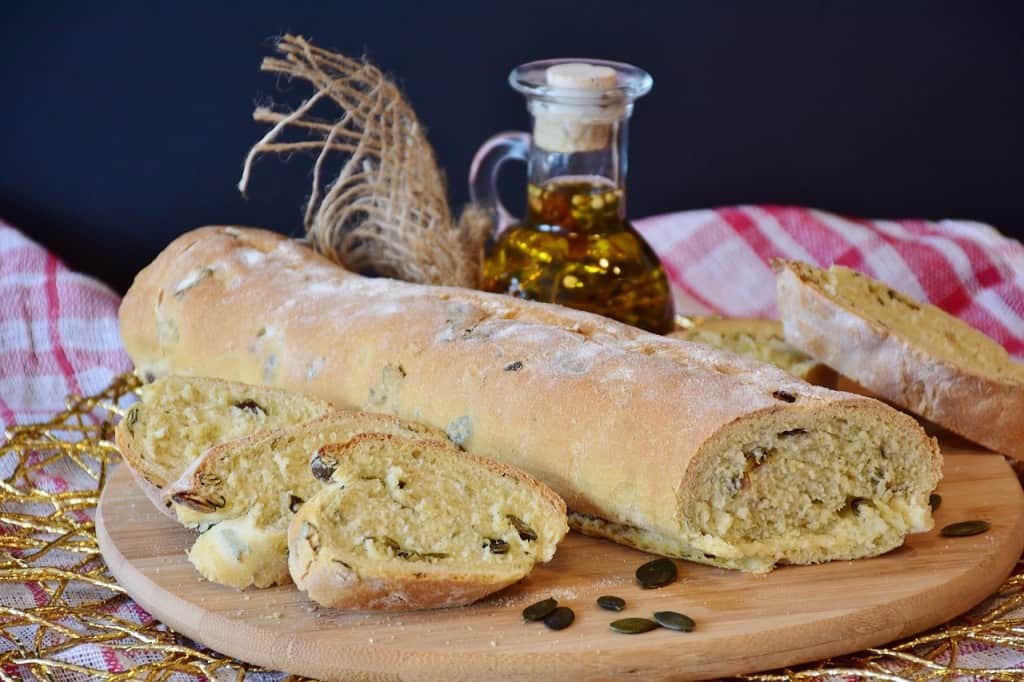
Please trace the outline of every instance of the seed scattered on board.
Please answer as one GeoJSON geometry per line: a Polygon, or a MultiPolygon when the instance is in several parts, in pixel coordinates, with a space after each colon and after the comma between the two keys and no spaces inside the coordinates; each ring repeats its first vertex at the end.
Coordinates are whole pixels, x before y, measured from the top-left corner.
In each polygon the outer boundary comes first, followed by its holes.
{"type": "Polygon", "coordinates": [[[661,611],[653,613],[654,619],[658,625],[668,629],[684,632],[691,632],[695,629],[696,625],[692,619],[685,615],[677,612],[669,611],[661,611]]]}
{"type": "Polygon", "coordinates": [[[941,528],[940,535],[946,537],[963,537],[975,535],[983,533],[989,530],[990,526],[988,522],[981,520],[972,520],[951,524],[941,528]]]}
{"type": "Polygon", "coordinates": [[[651,589],[663,587],[675,581],[677,577],[677,566],[673,560],[666,558],[660,558],[644,564],[636,570],[636,578],[638,583],[645,589],[651,589]]]}
{"type": "Polygon", "coordinates": [[[573,623],[575,615],[570,607],[557,606],[557,601],[553,598],[548,598],[527,606],[523,611],[522,615],[525,621],[530,622],[542,621],[546,627],[552,630],[561,630],[567,628],[573,623]]]}
{"type": "Polygon", "coordinates": [[[658,623],[652,620],[645,618],[632,617],[612,621],[609,626],[613,631],[625,634],[638,634],[650,631],[659,627],[658,623]]]}
{"type": "Polygon", "coordinates": [[[557,601],[552,598],[548,598],[530,605],[525,608],[522,613],[524,620],[531,622],[540,621],[544,619],[556,609],[557,605],[557,601]]]}
{"type": "MultiPolygon", "coordinates": [[[[613,631],[625,634],[638,634],[651,631],[660,627],[681,632],[692,632],[696,626],[695,622],[686,615],[671,611],[654,612],[654,619],[632,617],[614,620],[608,625],[613,631]]],[[[558,631],[568,627],[575,621],[575,614],[571,608],[558,605],[557,600],[549,597],[525,607],[521,613],[525,622],[541,621],[550,629],[558,631]]],[[[675,562],[667,558],[659,558],[643,564],[636,571],[637,582],[645,589],[660,588],[677,580],[678,570],[675,562]]],[[[611,595],[602,595],[596,600],[599,607],[605,610],[619,612],[625,609],[626,604],[624,599],[611,595]]]]}
{"type": "Polygon", "coordinates": [[[544,624],[550,629],[555,630],[561,630],[570,626],[574,620],[574,613],[569,607],[559,606],[549,613],[543,620],[544,624]]]}
{"type": "Polygon", "coordinates": [[[597,602],[598,606],[603,609],[617,612],[622,611],[625,607],[625,602],[622,598],[608,595],[598,597],[597,602]]]}
{"type": "Polygon", "coordinates": [[[929,497],[929,505],[933,513],[938,510],[941,505],[942,501],[942,496],[933,492],[929,497]]]}

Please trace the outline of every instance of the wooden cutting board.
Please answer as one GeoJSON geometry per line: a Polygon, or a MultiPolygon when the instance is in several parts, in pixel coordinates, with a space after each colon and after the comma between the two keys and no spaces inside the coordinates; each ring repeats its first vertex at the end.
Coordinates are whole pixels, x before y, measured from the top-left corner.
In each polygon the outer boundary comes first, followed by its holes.
{"type": "Polygon", "coordinates": [[[202,581],[185,558],[193,535],[156,511],[134,484],[124,466],[113,472],[100,501],[97,525],[100,547],[113,575],[144,608],[177,631],[224,654],[271,668],[323,679],[605,679],[635,672],[641,680],[687,680],[731,675],[802,663],[882,644],[923,630],[961,614],[993,592],[1011,571],[1024,546],[1024,493],[1003,457],[948,447],[935,531],[911,536],[903,547],[879,558],[806,567],[783,567],[763,577],[679,562],[681,581],[658,590],[642,590],[634,583],[634,570],[651,556],[604,541],[569,533],[552,563],[537,567],[528,579],[472,607],[399,614],[348,613],[316,608],[291,586],[243,592],[202,581]],[[618,617],[651,615],[654,610],[675,610],[691,616],[698,623],[695,633],[656,630],[639,636],[611,633],[607,624],[618,617]],[[576,612],[576,622],[558,633],[520,619],[522,607],[551,595],[576,612]],[[938,527],[967,519],[986,519],[993,526],[986,534],[963,538],[940,538],[938,527]],[[598,609],[594,600],[605,593],[625,598],[627,609],[619,615],[598,609]]]}

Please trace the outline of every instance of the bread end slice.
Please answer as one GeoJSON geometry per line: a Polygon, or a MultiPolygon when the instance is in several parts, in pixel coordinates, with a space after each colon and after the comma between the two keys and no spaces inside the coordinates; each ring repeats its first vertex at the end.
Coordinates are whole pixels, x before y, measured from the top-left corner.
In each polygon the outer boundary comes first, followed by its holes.
{"type": "Polygon", "coordinates": [[[853,270],[835,265],[825,270],[797,261],[776,261],[778,302],[787,339],[800,349],[816,357],[884,399],[989,448],[1024,460],[1024,366],[1012,360],[1002,346],[961,320],[853,270]]]}
{"type": "Polygon", "coordinates": [[[332,482],[301,507],[288,528],[289,568],[296,585],[321,605],[349,610],[413,610],[466,605],[524,578],[536,563],[549,561],[567,530],[565,504],[552,490],[520,471],[442,443],[381,434],[365,434],[343,444],[327,445],[314,454],[312,465],[323,472],[328,461],[332,482]]]}
{"type": "Polygon", "coordinates": [[[932,529],[929,496],[941,478],[941,457],[937,445],[912,418],[870,398],[848,395],[841,400],[822,404],[813,397],[795,396],[781,409],[767,410],[726,427],[704,445],[677,490],[678,527],[663,529],[631,526],[579,514],[570,514],[571,527],[590,535],[605,537],[647,551],[720,567],[762,573],[784,564],[810,564],[875,556],[900,546],[908,534],[932,529]]]}
{"type": "Polygon", "coordinates": [[[142,490],[160,511],[172,518],[176,518],[168,503],[162,499],[162,489],[177,479],[190,463],[206,450],[223,442],[275,429],[330,413],[333,409],[330,403],[287,391],[212,378],[168,375],[140,388],[140,401],[131,406],[115,430],[115,439],[122,456],[142,490]]]}

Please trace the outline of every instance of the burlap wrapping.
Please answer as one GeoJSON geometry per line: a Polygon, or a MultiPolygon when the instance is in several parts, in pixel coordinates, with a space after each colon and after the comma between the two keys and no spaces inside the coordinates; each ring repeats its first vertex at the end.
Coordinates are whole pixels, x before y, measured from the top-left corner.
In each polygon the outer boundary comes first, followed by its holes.
{"type": "Polygon", "coordinates": [[[274,125],[252,148],[246,158],[238,189],[245,193],[256,157],[266,154],[288,155],[300,151],[316,152],[310,195],[305,210],[305,230],[314,249],[350,269],[421,283],[475,287],[478,281],[484,238],[489,226],[486,218],[471,210],[456,224],[449,209],[444,180],[422,126],[395,84],[373,65],[318,48],[300,36],[284,35],[276,45],[283,58],[267,57],[261,70],[310,83],[315,93],[289,113],[258,106],[253,119],[274,125]],[[325,177],[330,160],[342,160],[337,177],[330,181],[325,177]],[[329,103],[338,115],[332,120],[316,113],[329,103]]]}

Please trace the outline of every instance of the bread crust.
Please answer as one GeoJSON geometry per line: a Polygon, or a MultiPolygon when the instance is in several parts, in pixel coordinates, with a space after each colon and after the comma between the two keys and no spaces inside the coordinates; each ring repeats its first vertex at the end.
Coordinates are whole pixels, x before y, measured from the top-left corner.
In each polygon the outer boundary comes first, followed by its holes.
{"type": "MultiPolygon", "coordinates": [[[[527,576],[532,565],[523,571],[512,571],[471,574],[421,572],[413,568],[403,571],[381,570],[373,575],[358,575],[353,569],[340,565],[324,552],[315,551],[302,535],[302,522],[314,521],[323,527],[315,513],[316,501],[314,497],[302,507],[290,523],[288,531],[288,559],[289,571],[297,587],[306,592],[311,599],[325,606],[350,610],[413,610],[454,607],[467,605],[518,581],[527,576]]],[[[447,443],[435,440],[410,440],[386,434],[368,433],[356,436],[346,443],[328,445],[321,449],[324,454],[340,459],[349,451],[365,442],[394,442],[404,440],[425,448],[441,448],[494,474],[514,479],[541,496],[550,514],[561,518],[563,527],[559,540],[567,533],[565,503],[554,491],[520,470],[494,460],[465,452],[447,443]]]]}
{"type": "Polygon", "coordinates": [[[148,479],[145,473],[146,469],[141,455],[134,446],[134,439],[128,429],[126,421],[122,419],[115,428],[115,442],[123,459],[138,487],[155,507],[164,515],[171,519],[177,521],[177,517],[170,503],[164,500],[162,488],[148,479]]]}
{"type": "MultiPolygon", "coordinates": [[[[812,280],[810,267],[800,262],[776,261],[778,302],[787,340],[860,384],[882,398],[991,449],[1024,460],[1024,382],[981,375],[968,368],[943,359],[830,295],[812,280]]],[[[950,315],[951,324],[963,324],[950,315]]],[[[948,315],[939,309],[931,306],[937,314],[948,315]]]]}
{"type": "MultiPolygon", "coordinates": [[[[877,408],[870,399],[811,386],[776,368],[697,344],[661,337],[597,316],[556,306],[456,288],[424,286],[357,276],[274,232],[230,227],[204,227],[181,236],[138,275],[121,306],[122,339],[138,369],[158,376],[172,371],[281,386],[348,406],[388,412],[446,430],[462,446],[524,469],[559,493],[573,511],[669,536],[680,534],[679,501],[692,493],[687,472],[705,445],[727,425],[767,413],[797,417],[818,406],[844,404],[855,410],[877,408]]],[[[920,456],[932,456],[922,431],[920,456]]]]}

